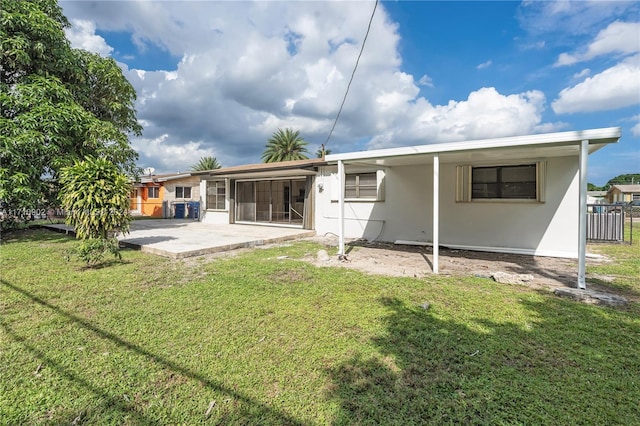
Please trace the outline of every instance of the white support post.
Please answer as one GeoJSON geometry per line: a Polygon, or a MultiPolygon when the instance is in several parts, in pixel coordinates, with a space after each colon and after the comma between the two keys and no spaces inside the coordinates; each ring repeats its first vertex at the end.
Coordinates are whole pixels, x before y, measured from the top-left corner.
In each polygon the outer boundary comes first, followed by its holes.
{"type": "Polygon", "coordinates": [[[433,251],[432,268],[434,273],[438,275],[439,267],[438,259],[439,255],[439,155],[437,152],[433,158],[433,251]]]}
{"type": "Polygon", "coordinates": [[[345,170],[343,161],[339,159],[338,164],[339,195],[338,197],[339,211],[339,250],[338,255],[345,255],[345,209],[344,203],[345,183],[345,170]]]}
{"type": "Polygon", "coordinates": [[[586,282],[585,278],[586,272],[586,238],[587,204],[587,176],[588,152],[589,140],[582,140],[580,145],[579,166],[579,219],[578,224],[579,228],[578,247],[578,289],[586,289],[586,282]]]}

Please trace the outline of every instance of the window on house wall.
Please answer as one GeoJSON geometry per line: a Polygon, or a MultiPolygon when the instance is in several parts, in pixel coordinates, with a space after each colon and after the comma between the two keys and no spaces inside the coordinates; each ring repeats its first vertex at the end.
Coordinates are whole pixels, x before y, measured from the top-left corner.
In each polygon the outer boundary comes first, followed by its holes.
{"type": "Polygon", "coordinates": [[[457,166],[457,180],[456,201],[493,200],[521,200],[544,201],[545,162],[514,165],[486,166],[457,166]]]}
{"type": "Polygon", "coordinates": [[[225,209],[226,187],[225,181],[207,181],[207,209],[223,210],[225,209]]]}
{"type": "Polygon", "coordinates": [[[529,164],[527,165],[484,167],[473,167],[472,172],[472,199],[536,199],[536,164],[529,164]]]}
{"type": "Polygon", "coordinates": [[[159,198],[159,187],[148,187],[147,190],[148,198],[155,198],[155,199],[159,198]]]}
{"type": "Polygon", "coordinates": [[[175,189],[175,197],[178,198],[191,198],[191,187],[187,187],[177,186],[175,189]]]}
{"type": "Polygon", "coordinates": [[[345,177],[345,198],[350,199],[377,199],[378,195],[378,189],[377,172],[370,172],[368,173],[363,173],[347,174],[345,177]]]}

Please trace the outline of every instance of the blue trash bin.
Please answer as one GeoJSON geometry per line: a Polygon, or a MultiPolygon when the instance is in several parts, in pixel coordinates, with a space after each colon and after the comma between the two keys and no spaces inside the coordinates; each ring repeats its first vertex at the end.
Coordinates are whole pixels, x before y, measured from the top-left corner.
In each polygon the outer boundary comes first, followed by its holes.
{"type": "Polygon", "coordinates": [[[188,202],[188,218],[193,219],[198,219],[199,217],[199,205],[200,203],[196,201],[190,201],[192,202],[188,202]]]}
{"type": "Polygon", "coordinates": [[[178,204],[174,204],[174,218],[181,219],[185,218],[185,207],[186,207],[184,203],[176,203],[178,204]]]}

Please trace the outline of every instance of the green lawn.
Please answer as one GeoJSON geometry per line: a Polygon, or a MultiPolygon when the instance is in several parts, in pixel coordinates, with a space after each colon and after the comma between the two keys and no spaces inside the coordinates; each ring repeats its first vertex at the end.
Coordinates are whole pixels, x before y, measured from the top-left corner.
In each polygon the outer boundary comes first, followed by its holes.
{"type": "MultiPolygon", "coordinates": [[[[283,247],[256,250],[207,262],[200,259],[173,261],[134,251],[123,252],[124,261],[98,269],[85,269],[78,263],[64,261],[65,251],[75,242],[62,234],[33,230],[13,234],[0,248],[2,271],[0,290],[0,424],[438,424],[567,424],[631,425],[640,422],[640,307],[637,303],[618,309],[580,304],[524,287],[501,285],[487,279],[440,277],[423,279],[370,276],[351,270],[315,267],[296,259],[321,248],[307,241],[283,247]]],[[[637,295],[640,291],[638,260],[640,234],[634,246],[598,246],[598,250],[620,257],[623,273],[610,287],[637,295]]],[[[617,274],[614,265],[606,265],[608,275],[617,274]]]]}

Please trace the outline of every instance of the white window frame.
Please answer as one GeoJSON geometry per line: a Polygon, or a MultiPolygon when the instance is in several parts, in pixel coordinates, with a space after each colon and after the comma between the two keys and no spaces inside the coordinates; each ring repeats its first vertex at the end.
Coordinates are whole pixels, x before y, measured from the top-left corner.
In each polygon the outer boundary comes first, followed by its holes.
{"type": "Polygon", "coordinates": [[[160,198],[160,194],[159,187],[152,186],[148,186],[150,187],[147,187],[147,197],[150,199],[158,199],[160,198]],[[151,194],[153,193],[151,192],[156,192],[155,196],[151,194]]]}
{"type": "MultiPolygon", "coordinates": [[[[345,175],[345,191],[344,198],[346,202],[382,202],[385,200],[384,187],[385,171],[382,169],[354,169],[346,171],[345,175]],[[376,173],[376,183],[377,187],[376,196],[366,197],[347,197],[346,194],[347,187],[346,182],[348,176],[367,174],[371,174],[376,173]]],[[[340,190],[339,178],[337,173],[331,173],[331,180],[332,184],[331,199],[332,202],[337,202],[339,198],[340,190]]]]}
{"type": "Polygon", "coordinates": [[[521,161],[516,163],[486,164],[460,165],[456,167],[456,202],[468,202],[481,203],[485,202],[514,203],[541,203],[545,202],[546,190],[546,161],[521,161]],[[536,194],[535,198],[473,198],[472,182],[473,168],[500,167],[506,167],[521,166],[524,165],[536,165],[536,194]]]}
{"type": "Polygon", "coordinates": [[[192,195],[192,187],[188,186],[176,186],[175,189],[175,198],[181,198],[185,199],[188,198],[190,199],[192,195]],[[185,193],[187,189],[188,191],[188,195],[187,197],[185,193]],[[180,190],[181,190],[181,194],[179,197],[178,192],[180,190]]]}
{"type": "Polygon", "coordinates": [[[206,194],[207,210],[222,211],[226,211],[227,186],[226,180],[210,180],[206,182],[205,190],[206,194]],[[216,194],[209,194],[210,184],[215,184],[216,194]],[[210,201],[210,197],[215,197],[216,203],[212,208],[210,201]],[[220,201],[219,197],[222,197],[222,208],[218,208],[218,204],[220,201]],[[218,189],[224,189],[224,194],[219,194],[218,189]]]}

